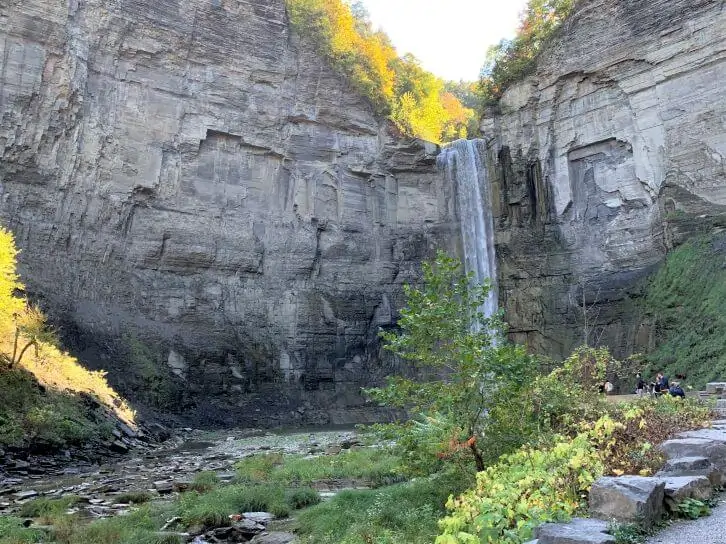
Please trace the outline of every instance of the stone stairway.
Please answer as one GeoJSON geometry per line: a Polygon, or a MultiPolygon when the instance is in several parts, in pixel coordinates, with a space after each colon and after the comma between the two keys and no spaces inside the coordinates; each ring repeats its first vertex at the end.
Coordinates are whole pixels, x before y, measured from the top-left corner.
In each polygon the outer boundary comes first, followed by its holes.
{"type": "MultiPolygon", "coordinates": [[[[662,470],[652,477],[626,476],[600,478],[591,488],[589,499],[590,518],[576,518],[567,523],[551,523],[542,525],[535,530],[536,539],[526,544],[596,544],[615,543],[615,538],[607,532],[613,522],[639,524],[646,528],[652,528],[664,514],[686,498],[705,500],[711,497],[715,488],[722,487],[726,482],[726,419],[714,421],[711,428],[684,432],[659,445],[668,460],[662,470]]],[[[705,395],[717,396],[721,414],[726,415],[726,392],[726,383],[710,384],[705,395]]]]}

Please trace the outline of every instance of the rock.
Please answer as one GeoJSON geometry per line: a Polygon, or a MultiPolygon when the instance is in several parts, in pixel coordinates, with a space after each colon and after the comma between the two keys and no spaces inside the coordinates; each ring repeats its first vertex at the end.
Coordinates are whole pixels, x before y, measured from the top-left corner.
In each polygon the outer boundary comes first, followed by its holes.
{"type": "Polygon", "coordinates": [[[683,432],[678,434],[676,438],[693,438],[710,440],[726,444],[726,430],[722,429],[708,428],[710,429],[702,429],[683,432]]]}
{"type": "Polygon", "coordinates": [[[166,494],[170,493],[174,491],[174,486],[173,482],[165,480],[160,481],[155,481],[153,485],[159,494],[166,494]]]}
{"type": "Polygon", "coordinates": [[[594,517],[608,521],[613,520],[625,523],[637,523],[646,528],[651,528],[660,520],[664,512],[663,507],[665,483],[657,478],[634,476],[622,476],[620,477],[604,477],[599,479],[592,485],[589,496],[589,512],[594,517]]]}
{"type": "Polygon", "coordinates": [[[194,417],[205,423],[246,425],[291,420],[289,398],[315,399],[316,406],[298,418],[303,422],[337,407],[361,419],[380,410],[374,403],[367,404],[358,391],[383,376],[372,363],[379,353],[378,327],[392,325],[405,281],[412,281],[437,247],[457,248],[458,234],[451,187],[445,187],[435,167],[436,145],[396,136],[395,131],[316,51],[314,43],[291,30],[284,0],[120,2],[27,0],[2,7],[0,87],[4,92],[0,108],[0,221],[17,232],[23,250],[19,258],[25,284],[43,295],[51,312],[74,323],[74,332],[96,351],[111,375],[122,375],[127,389],[139,400],[151,401],[161,392],[180,409],[197,403],[194,417]],[[144,347],[163,386],[148,388],[132,363],[131,336],[144,347]],[[186,358],[205,362],[202,373],[186,358]]]}
{"type": "Polygon", "coordinates": [[[109,444],[109,448],[113,451],[119,453],[127,453],[129,450],[129,448],[123,441],[119,440],[115,440],[109,444]]]}
{"type": "Polygon", "coordinates": [[[222,482],[227,482],[227,483],[235,479],[237,475],[233,472],[218,472],[217,474],[216,472],[218,479],[222,482]]]}
{"type": "Polygon", "coordinates": [[[706,384],[706,393],[709,395],[723,395],[726,391],[726,382],[711,382],[706,384]]]}
{"type": "Polygon", "coordinates": [[[617,542],[612,535],[606,534],[609,524],[604,521],[590,519],[576,518],[567,523],[549,523],[541,525],[535,529],[536,542],[539,544],[604,544],[617,542]]]}
{"type": "Polygon", "coordinates": [[[665,501],[671,510],[679,503],[687,498],[691,498],[701,500],[709,499],[712,495],[713,491],[711,483],[706,476],[669,476],[671,477],[660,478],[665,484],[665,501]]]}
{"type": "Polygon", "coordinates": [[[189,490],[194,480],[188,479],[183,480],[176,480],[172,483],[173,491],[179,492],[183,492],[189,490]]]}
{"type": "Polygon", "coordinates": [[[679,476],[704,476],[708,478],[712,487],[721,487],[726,480],[724,473],[711,463],[709,459],[705,457],[682,457],[668,460],[662,469],[655,475],[656,477],[679,476]]]}
{"type": "Polygon", "coordinates": [[[696,437],[697,438],[681,438],[669,440],[660,444],[659,449],[665,454],[668,459],[673,459],[685,457],[705,457],[721,471],[726,471],[726,444],[709,439],[696,437]]]}
{"type": "Polygon", "coordinates": [[[274,519],[274,515],[270,513],[266,512],[246,512],[242,514],[243,518],[249,520],[265,525],[274,519]]]}
{"type": "Polygon", "coordinates": [[[16,459],[14,462],[14,468],[19,469],[27,469],[31,466],[29,462],[20,459],[16,459]]]}
{"type": "Polygon", "coordinates": [[[336,455],[341,453],[342,449],[343,448],[339,445],[331,445],[326,448],[325,453],[327,455],[336,455]]]}
{"type": "Polygon", "coordinates": [[[25,500],[36,497],[40,494],[37,491],[33,490],[27,490],[23,491],[17,492],[13,494],[16,500],[25,500]]]}
{"type": "Polygon", "coordinates": [[[264,533],[256,536],[249,542],[252,544],[288,544],[293,543],[297,540],[293,533],[285,532],[271,532],[269,533],[264,533]]]}
{"type": "Polygon", "coordinates": [[[726,78],[726,64],[720,61],[712,68],[713,59],[721,59],[726,15],[718,2],[685,0],[598,0],[576,10],[553,43],[539,54],[536,72],[507,89],[497,108],[484,116],[481,127],[488,144],[497,252],[502,255],[499,285],[511,337],[551,356],[567,355],[582,338],[582,324],[572,317],[572,302],[584,290],[594,314],[599,316],[598,340],[619,355],[647,350],[656,336],[652,324],[629,310],[630,296],[670,250],[700,228],[707,233],[713,224],[724,220],[723,193],[726,182],[723,161],[726,130],[720,123],[703,127],[703,115],[719,118],[726,107],[721,84],[726,78]],[[636,64],[622,61],[638,51],[636,64]],[[699,37],[694,36],[690,28],[699,28],[699,37]],[[690,92],[691,85],[699,87],[699,93],[690,92]],[[692,158],[705,157],[703,165],[692,158]]]}
{"type": "Polygon", "coordinates": [[[137,438],[139,435],[139,433],[128,425],[122,422],[119,422],[118,425],[119,428],[124,435],[129,438],[137,438]]]}

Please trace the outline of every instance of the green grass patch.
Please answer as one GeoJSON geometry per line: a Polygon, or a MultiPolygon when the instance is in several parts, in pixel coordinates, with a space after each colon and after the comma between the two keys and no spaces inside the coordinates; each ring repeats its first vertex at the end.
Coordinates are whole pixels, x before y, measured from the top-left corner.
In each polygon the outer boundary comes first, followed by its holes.
{"type": "Polygon", "coordinates": [[[74,516],[67,516],[55,520],[53,524],[55,541],[59,544],[180,544],[184,541],[176,535],[157,535],[158,531],[169,515],[169,511],[162,508],[143,507],[133,511],[129,515],[99,520],[85,525],[74,516]]]}
{"type": "Polygon", "coordinates": [[[363,544],[374,542],[378,544],[421,543],[431,544],[438,534],[437,520],[445,515],[445,504],[451,494],[458,495],[472,483],[474,476],[451,472],[418,479],[408,482],[372,490],[344,491],[329,501],[303,511],[299,514],[297,530],[302,542],[309,544],[363,544]]]}
{"type": "Polygon", "coordinates": [[[676,373],[686,374],[688,378],[686,383],[695,387],[702,387],[709,381],[721,380],[726,373],[726,273],[726,233],[690,241],[670,253],[661,269],[654,275],[647,288],[645,300],[645,311],[655,325],[656,349],[648,355],[650,373],[662,370],[673,379],[676,373]]]}
{"type": "Polygon", "coordinates": [[[0,367],[0,396],[3,400],[0,406],[0,445],[23,447],[29,447],[36,450],[51,450],[70,445],[80,445],[110,436],[110,428],[106,425],[98,425],[84,405],[81,398],[73,394],[60,392],[41,386],[32,374],[21,368],[9,369],[0,367]]]}
{"type": "Polygon", "coordinates": [[[23,519],[17,517],[7,516],[2,516],[0,519],[0,544],[20,544],[33,543],[47,541],[47,534],[42,531],[23,527],[23,519]]]}
{"type": "Polygon", "coordinates": [[[21,517],[37,518],[44,517],[53,517],[65,513],[68,509],[79,501],[79,497],[72,495],[56,499],[52,499],[44,497],[40,498],[24,503],[21,507],[19,513],[21,517]]]}
{"type": "Polygon", "coordinates": [[[402,481],[402,469],[400,459],[388,450],[379,448],[364,448],[355,450],[344,451],[337,455],[313,457],[298,455],[283,456],[279,454],[257,455],[243,459],[236,466],[238,476],[241,481],[257,483],[271,482],[288,485],[299,484],[309,484],[316,481],[349,479],[367,483],[374,487],[378,487],[402,481]]]}
{"type": "Polygon", "coordinates": [[[138,505],[143,504],[148,502],[152,499],[152,495],[148,492],[144,491],[129,491],[131,492],[126,492],[114,497],[114,502],[117,504],[131,504],[138,505]]]}
{"type": "Polygon", "coordinates": [[[205,471],[195,475],[194,479],[190,487],[190,491],[196,491],[200,493],[206,493],[218,486],[220,481],[215,471],[205,471]]]}
{"type": "Polygon", "coordinates": [[[317,496],[317,492],[309,488],[287,489],[283,486],[278,484],[252,485],[234,484],[216,488],[207,493],[201,494],[197,492],[184,493],[178,500],[178,510],[183,522],[186,526],[218,527],[228,525],[230,515],[254,511],[268,511],[277,517],[287,517],[292,510],[315,502],[313,495],[317,496]]]}

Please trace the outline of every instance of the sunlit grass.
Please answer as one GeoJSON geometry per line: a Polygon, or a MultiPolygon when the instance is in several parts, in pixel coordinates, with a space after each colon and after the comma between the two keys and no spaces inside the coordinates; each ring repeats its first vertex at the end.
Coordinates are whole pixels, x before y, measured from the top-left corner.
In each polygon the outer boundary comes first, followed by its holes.
{"type": "Polygon", "coordinates": [[[309,484],[317,481],[342,479],[359,481],[376,487],[402,481],[402,471],[400,458],[384,448],[364,448],[357,450],[344,451],[337,455],[310,457],[302,455],[283,455],[278,454],[256,455],[243,459],[236,464],[239,480],[253,482],[274,482],[284,484],[309,484]]]}

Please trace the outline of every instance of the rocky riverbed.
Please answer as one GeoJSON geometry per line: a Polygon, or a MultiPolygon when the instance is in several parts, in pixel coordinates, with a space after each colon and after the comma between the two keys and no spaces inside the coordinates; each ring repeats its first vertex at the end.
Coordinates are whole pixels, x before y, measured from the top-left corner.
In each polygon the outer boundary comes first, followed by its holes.
{"type": "MultiPolygon", "coordinates": [[[[344,450],[361,446],[358,434],[350,429],[319,430],[308,432],[270,432],[259,430],[240,430],[211,432],[185,429],[161,445],[138,444],[129,453],[100,463],[79,461],[62,464],[55,458],[38,458],[30,461],[12,460],[0,480],[0,515],[18,515],[25,503],[42,497],[53,499],[73,496],[79,498],[67,513],[77,514],[90,520],[127,514],[134,505],[122,499],[142,493],[153,501],[169,501],[188,489],[198,473],[213,471],[221,483],[232,482],[235,478],[234,464],[242,458],[259,453],[334,455],[344,450]]],[[[264,534],[266,540],[260,540],[272,519],[260,513],[240,516],[233,525],[205,535],[188,535],[188,539],[198,543],[209,542],[246,542],[257,533],[261,534],[257,541],[281,542],[282,535],[264,534]]],[[[324,499],[333,495],[340,489],[360,486],[354,481],[317,482],[316,487],[324,499]]]]}

